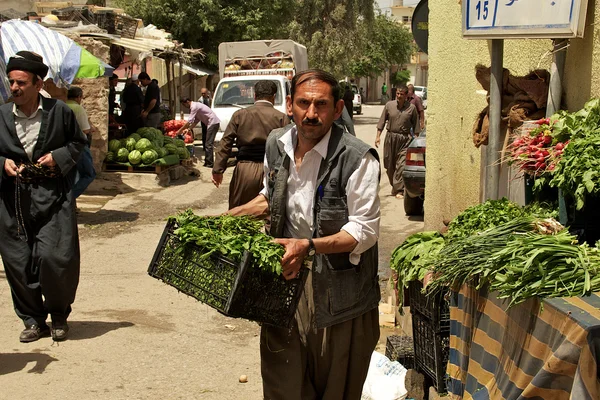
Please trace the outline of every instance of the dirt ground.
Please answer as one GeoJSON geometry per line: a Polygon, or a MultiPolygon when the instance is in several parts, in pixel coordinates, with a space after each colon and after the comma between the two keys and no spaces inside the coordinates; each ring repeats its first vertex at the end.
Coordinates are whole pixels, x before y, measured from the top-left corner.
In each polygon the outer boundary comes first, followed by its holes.
{"type": "MultiPolygon", "coordinates": [[[[259,353],[259,326],[253,322],[225,317],[207,306],[148,276],[147,270],[165,224],[165,218],[187,208],[209,215],[226,211],[231,168],[226,173],[223,186],[217,190],[210,181],[210,170],[197,166],[196,175],[185,175],[176,180],[163,176],[158,184],[152,174],[103,174],[78,201],[80,238],[82,259],[80,284],[69,323],[71,328],[69,340],[58,344],[47,338],[28,344],[19,343],[18,336],[23,327],[14,312],[4,270],[0,269],[0,369],[0,399],[236,399],[260,399],[262,394],[259,353]],[[248,383],[238,383],[240,375],[248,375],[248,383]]],[[[406,236],[423,228],[422,219],[405,217],[402,202],[390,196],[390,186],[383,172],[380,191],[382,216],[380,239],[380,256],[381,286],[386,292],[389,275],[389,257],[392,251],[406,236]]],[[[369,144],[374,142],[376,125],[382,106],[363,106],[363,115],[354,117],[358,136],[369,144]]],[[[379,348],[384,353],[386,335],[395,331],[384,329],[379,348]]],[[[180,169],[179,174],[191,172],[180,169]]]]}

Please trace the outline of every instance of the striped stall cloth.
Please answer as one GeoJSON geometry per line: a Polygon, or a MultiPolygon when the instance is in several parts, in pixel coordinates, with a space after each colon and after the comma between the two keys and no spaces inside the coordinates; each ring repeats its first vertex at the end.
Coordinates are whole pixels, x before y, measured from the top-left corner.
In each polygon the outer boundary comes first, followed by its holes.
{"type": "Polygon", "coordinates": [[[46,79],[52,79],[57,86],[67,86],[72,83],[75,78],[94,78],[111,75],[114,68],[106,64],[81,47],[71,39],[57,32],[30,21],[11,20],[0,23],[0,105],[10,97],[10,89],[6,75],[6,64],[11,56],[22,50],[32,51],[42,56],[45,64],[49,66],[49,71],[46,79]]]}
{"type": "Polygon", "coordinates": [[[495,294],[464,285],[459,292],[452,292],[451,298],[450,351],[447,371],[449,376],[449,391],[454,399],[495,400],[499,399],[514,400],[560,400],[564,399],[581,400],[600,400],[600,293],[585,297],[551,299],[541,302],[535,298],[508,310],[505,302],[496,298],[495,294]]]}

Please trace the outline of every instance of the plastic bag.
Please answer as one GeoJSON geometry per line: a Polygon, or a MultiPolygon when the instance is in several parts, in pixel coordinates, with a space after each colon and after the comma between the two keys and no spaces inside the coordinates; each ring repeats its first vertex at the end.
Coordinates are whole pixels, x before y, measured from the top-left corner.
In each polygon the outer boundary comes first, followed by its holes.
{"type": "Polygon", "coordinates": [[[405,379],[407,371],[400,363],[396,361],[392,362],[385,356],[377,352],[373,352],[370,363],[367,377],[364,384],[361,400],[404,400],[407,395],[407,391],[405,387],[405,379]]]}

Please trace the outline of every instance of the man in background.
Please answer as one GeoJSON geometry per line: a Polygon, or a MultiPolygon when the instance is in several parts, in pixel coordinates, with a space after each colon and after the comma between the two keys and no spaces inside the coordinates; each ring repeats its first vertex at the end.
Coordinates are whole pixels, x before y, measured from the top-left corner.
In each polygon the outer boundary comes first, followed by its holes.
{"type": "Polygon", "coordinates": [[[160,90],[157,84],[152,81],[149,75],[145,72],[141,72],[138,76],[140,82],[146,89],[143,105],[143,109],[140,115],[145,126],[148,127],[158,128],[161,119],[160,108],[160,90]]]}
{"type": "Polygon", "coordinates": [[[114,113],[116,108],[120,108],[120,107],[116,101],[116,85],[117,87],[119,77],[115,74],[113,74],[109,79],[109,94],[108,98],[109,106],[109,118],[112,117],[114,118],[114,113]]]}
{"type": "Polygon", "coordinates": [[[99,132],[90,122],[86,111],[81,104],[83,97],[83,92],[81,88],[76,86],[71,86],[68,91],[67,100],[66,104],[74,113],[79,126],[88,139],[88,142],[83,151],[76,165],[77,171],[75,182],[73,186],[73,195],[75,199],[79,197],[96,177],[96,172],[93,165],[93,160],[90,147],[94,133],[99,132]]]}
{"type": "Polygon", "coordinates": [[[387,102],[377,125],[377,134],[375,142],[375,147],[379,147],[381,134],[387,122],[387,131],[384,144],[384,164],[392,190],[391,194],[397,198],[402,199],[404,195],[404,184],[402,175],[405,165],[407,149],[412,139],[413,134],[418,135],[420,130],[418,113],[414,105],[407,101],[408,89],[405,85],[398,88],[396,100],[387,102]]]}
{"type": "Polygon", "coordinates": [[[125,105],[122,117],[123,117],[123,122],[127,125],[127,130],[130,134],[135,132],[144,125],[141,117],[142,109],[144,102],[144,96],[139,85],[139,76],[134,74],[126,84],[121,96],[124,105],[125,105]]]}
{"type": "Polygon", "coordinates": [[[410,84],[407,85],[408,91],[408,95],[407,99],[410,103],[414,105],[419,115],[419,120],[420,130],[423,130],[425,126],[425,120],[424,109],[421,97],[415,94],[414,85],[410,84]]]}
{"type": "MultiPolygon", "coordinates": [[[[201,95],[197,102],[199,102],[209,107],[210,109],[212,102],[210,96],[210,95],[207,88],[202,88],[201,91],[201,95]]],[[[201,121],[202,135],[202,142],[203,148],[206,154],[206,143],[207,125],[202,122],[201,121]]]]}
{"type": "Polygon", "coordinates": [[[354,96],[350,83],[346,83],[345,86],[343,97],[344,104],[349,116],[350,116],[350,119],[353,119],[353,104],[354,96]]]}
{"type": "Polygon", "coordinates": [[[254,87],[255,105],[236,111],[233,115],[216,152],[215,162],[212,173],[212,181],[218,188],[223,181],[223,174],[227,167],[227,163],[232,151],[233,145],[236,142],[239,149],[237,156],[237,162],[229,188],[229,209],[242,205],[253,199],[259,194],[263,187],[265,145],[270,132],[275,129],[284,127],[289,124],[289,118],[284,114],[273,107],[277,90],[275,81],[257,81],[254,87]]]}
{"type": "Polygon", "coordinates": [[[213,144],[220,125],[220,120],[214,112],[207,106],[199,102],[194,102],[189,98],[181,98],[181,104],[185,107],[190,108],[189,120],[177,131],[177,136],[187,129],[193,129],[198,123],[203,122],[207,125],[206,145],[204,167],[213,168],[214,164],[213,144]]]}

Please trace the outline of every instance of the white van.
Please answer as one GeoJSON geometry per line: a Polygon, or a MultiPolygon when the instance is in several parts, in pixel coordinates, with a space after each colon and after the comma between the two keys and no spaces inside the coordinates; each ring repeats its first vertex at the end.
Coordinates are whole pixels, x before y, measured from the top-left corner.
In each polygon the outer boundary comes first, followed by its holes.
{"type": "Polygon", "coordinates": [[[220,127],[216,137],[215,142],[220,141],[229,123],[234,112],[242,108],[245,108],[254,104],[254,87],[257,82],[261,80],[270,80],[276,83],[277,89],[274,106],[274,108],[286,114],[286,97],[290,92],[290,83],[286,76],[280,75],[250,75],[244,76],[226,77],[220,80],[215,90],[212,102],[212,110],[220,119],[220,127]]]}

